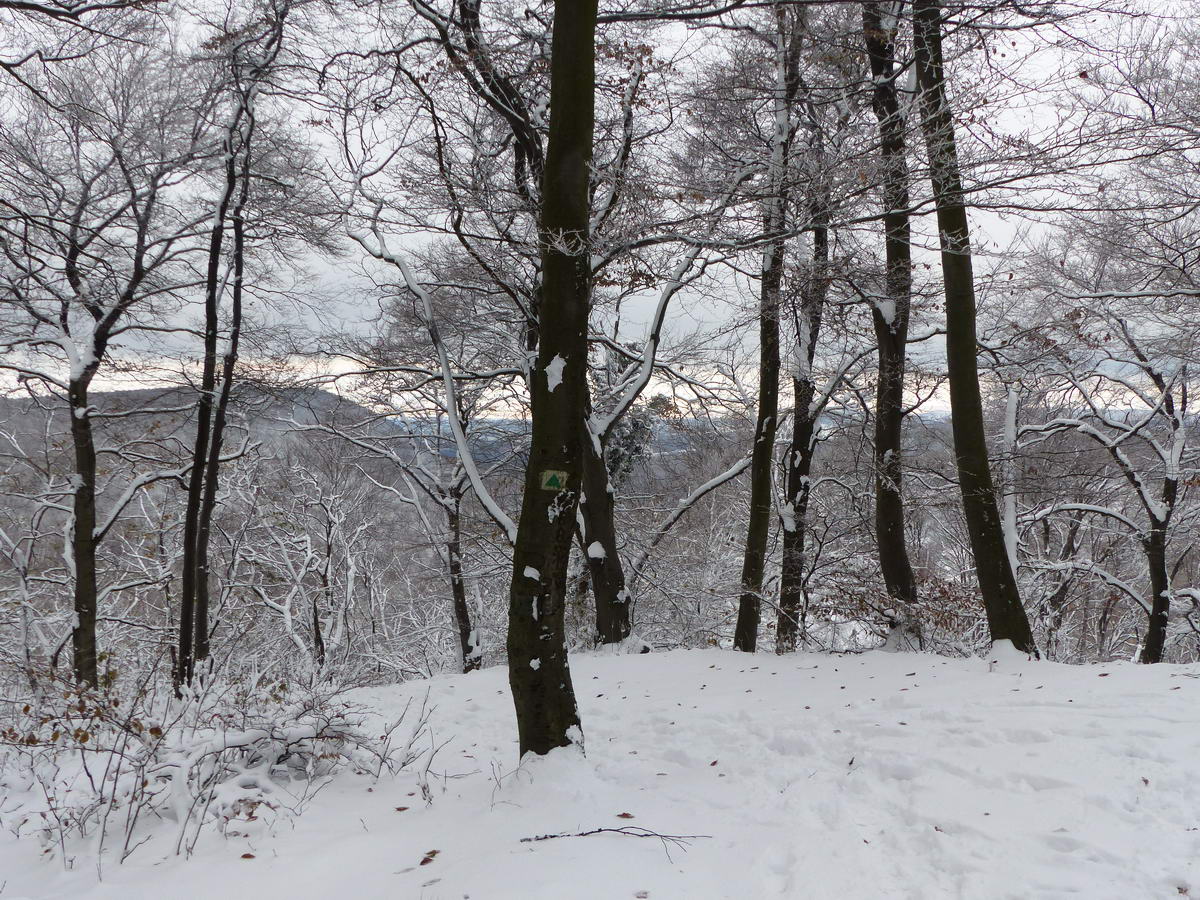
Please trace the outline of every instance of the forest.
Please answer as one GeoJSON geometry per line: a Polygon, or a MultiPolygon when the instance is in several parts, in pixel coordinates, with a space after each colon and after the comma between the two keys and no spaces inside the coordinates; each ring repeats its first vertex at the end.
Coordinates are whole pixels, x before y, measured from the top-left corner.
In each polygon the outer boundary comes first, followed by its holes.
{"type": "MultiPolygon", "coordinates": [[[[1200,387],[1200,26],[1192,0],[210,0],[0,0],[0,839],[0,899],[11,867],[21,897],[53,866],[59,881],[40,896],[158,896],[174,868],[92,894],[110,873],[280,835],[311,806],[372,831],[343,793],[352,778],[406,787],[386,809],[444,817],[447,843],[484,805],[525,808],[529,860],[448,880],[361,887],[365,897],[943,897],[1179,896],[1200,888],[1200,841],[1176,848],[1175,867],[1129,869],[1129,851],[1050,847],[1099,866],[1084,883],[1054,863],[1001,890],[1003,866],[945,881],[969,853],[896,882],[831,843],[825,889],[797,882],[798,851],[722,857],[720,879],[683,882],[671,854],[710,840],[702,813],[663,801],[661,777],[746,743],[746,795],[773,796],[785,770],[828,750],[844,780],[873,738],[898,741],[880,779],[909,785],[906,754],[956,778],[951,721],[996,723],[996,742],[1056,740],[1061,786],[1014,768],[1012,793],[1061,789],[1078,773],[1068,759],[1109,752],[1079,796],[1086,807],[1113,778],[1140,777],[1160,817],[1111,825],[1104,840],[1197,831],[1198,778],[1142,776],[1139,761],[1200,751],[1200,719],[1184,697],[1200,670],[1200,442],[1190,441],[1200,387]],[[929,706],[916,750],[858,720],[818,740],[793,720],[824,696],[869,705],[957,671],[962,684],[929,706]],[[639,791],[658,798],[668,831],[605,804],[606,827],[565,814],[577,802],[627,803],[613,772],[653,744],[662,757],[639,791]],[[662,883],[614,887],[629,843],[662,883]],[[1056,707],[1009,708],[1036,680],[1063,695],[1056,707]],[[1122,721],[1109,750],[1071,716],[1122,721]],[[735,890],[736,869],[766,871],[765,882],[735,890]],[[596,704],[629,690],[627,718],[596,704]],[[590,865],[599,881],[564,888],[590,865]]],[[[840,779],[813,828],[837,836],[849,798],[840,779]]],[[[921,791],[869,803],[907,821],[921,791]]],[[[309,896],[298,879],[258,885],[255,896],[309,896]]],[[[410,879],[449,865],[441,850],[419,850],[410,879]]],[[[1015,764],[993,745],[979,770],[1015,764]]],[[[792,828],[791,800],[765,801],[792,828]]],[[[496,823],[478,842],[516,840],[496,823]]],[[[218,878],[185,896],[222,896],[218,878]]],[[[924,845],[888,843],[898,861],[924,845]]],[[[1016,813],[1005,838],[1030,838],[1016,813]]]]}

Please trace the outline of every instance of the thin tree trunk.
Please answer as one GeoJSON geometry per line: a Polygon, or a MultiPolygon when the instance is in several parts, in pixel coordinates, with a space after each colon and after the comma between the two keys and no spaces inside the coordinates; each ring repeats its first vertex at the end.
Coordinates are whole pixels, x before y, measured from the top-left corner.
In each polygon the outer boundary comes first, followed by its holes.
{"type": "Polygon", "coordinates": [[[941,13],[939,0],[914,0],[915,55],[923,126],[931,170],[931,179],[937,214],[946,302],[946,342],[953,431],[963,506],[974,556],[977,576],[993,641],[1008,640],[1019,650],[1036,655],[1037,651],[1008,557],[989,464],[978,375],[975,300],[968,220],[964,201],[953,124],[946,97],[941,42],[941,13]]]}
{"type": "Polygon", "coordinates": [[[916,580],[907,550],[902,483],[903,423],[907,336],[911,312],[912,276],[909,181],[904,120],[896,89],[895,31],[884,26],[879,2],[865,3],[863,13],[864,39],[873,78],[872,106],[879,125],[887,298],[885,303],[872,303],[872,321],[878,349],[879,371],[876,394],[874,458],[875,468],[875,533],[882,574],[888,593],[900,605],[891,618],[892,630],[904,628],[904,608],[917,602],[916,580]]]}
{"type": "Polygon", "coordinates": [[[518,532],[514,548],[508,636],[509,678],[517,717],[520,753],[544,754],[557,747],[583,743],[567,658],[564,623],[568,565],[582,480],[582,434],[587,405],[587,332],[591,283],[588,194],[594,121],[596,0],[557,0],[552,38],[550,120],[539,232],[543,275],[537,365],[530,378],[532,429],[518,532]]]}
{"type": "Polygon", "coordinates": [[[617,644],[628,638],[631,630],[629,599],[617,544],[614,515],[614,498],[604,454],[599,441],[585,425],[583,434],[582,461],[583,496],[581,500],[584,551],[595,603],[596,619],[596,643],[601,644],[617,644]]]}
{"type": "Polygon", "coordinates": [[[324,596],[332,620],[334,607],[333,600],[333,584],[330,576],[333,564],[334,543],[333,538],[333,525],[329,509],[325,507],[324,537],[325,543],[324,552],[325,556],[320,576],[321,591],[311,593],[311,622],[313,641],[313,652],[315,663],[314,677],[322,676],[327,657],[326,643],[322,628],[318,598],[324,596]]]}
{"type": "MultiPolygon", "coordinates": [[[[759,399],[751,464],[749,516],[741,577],[741,592],[734,636],[734,648],[744,652],[755,652],[760,618],[766,554],[771,519],[773,450],[777,431],[780,357],[779,342],[779,308],[787,238],[775,237],[766,245],[762,266],[759,319],[760,333],[759,399]]],[[[764,233],[770,236],[780,236],[786,228],[789,178],[787,173],[792,137],[791,119],[798,82],[795,73],[797,54],[795,44],[799,29],[794,23],[789,29],[787,7],[777,3],[775,10],[777,23],[775,61],[774,107],[775,122],[764,216],[764,233]]]]}
{"type": "MultiPolygon", "coordinates": [[[[208,463],[216,380],[219,309],[220,270],[227,216],[237,184],[237,158],[234,148],[234,137],[241,110],[226,132],[225,147],[225,182],[215,210],[209,240],[204,300],[205,318],[203,348],[204,352],[192,454],[192,464],[187,486],[184,520],[178,649],[175,678],[177,684],[190,684],[194,673],[195,645],[197,629],[196,608],[201,511],[204,502],[205,476],[208,463]]],[[[206,623],[202,628],[207,633],[206,623]]]]}
{"type": "MultiPolygon", "coordinates": [[[[1146,504],[1151,526],[1144,544],[1147,559],[1152,597],[1146,637],[1139,661],[1148,664],[1163,662],[1169,619],[1171,578],[1167,562],[1168,528],[1179,497],[1179,477],[1169,471],[1162,484],[1158,510],[1146,504]]],[[[1163,394],[1163,408],[1169,417],[1172,427],[1173,443],[1181,440],[1182,416],[1176,413],[1175,401],[1167,384],[1159,373],[1153,378],[1163,394]]],[[[1185,392],[1181,408],[1186,409],[1187,401],[1185,392]]]]}
{"type": "Polygon", "coordinates": [[[1144,543],[1151,589],[1150,608],[1146,635],[1138,662],[1147,664],[1161,663],[1164,655],[1170,604],[1170,583],[1166,555],[1166,526],[1156,521],[1144,543]]]}
{"type": "MultiPolygon", "coordinates": [[[[881,5],[871,1],[863,7],[863,35],[874,84],[870,101],[880,128],[883,198],[883,245],[886,262],[887,301],[870,306],[880,364],[880,373],[875,392],[875,537],[883,579],[890,597],[907,607],[917,603],[917,583],[908,554],[901,483],[904,476],[904,386],[908,323],[912,307],[912,235],[908,214],[908,161],[905,143],[905,124],[895,83],[895,30],[884,28],[881,5]]],[[[891,628],[900,628],[904,615],[894,614],[891,628]]]]}
{"type": "Polygon", "coordinates": [[[480,669],[482,658],[477,633],[472,626],[469,607],[466,596],[462,562],[461,520],[457,507],[462,498],[456,495],[451,497],[452,508],[447,510],[447,522],[449,530],[449,538],[447,547],[449,571],[454,614],[459,636],[462,659],[462,671],[466,673],[480,669]]]}
{"type": "MultiPolygon", "coordinates": [[[[1048,621],[1046,627],[1046,659],[1054,661],[1058,658],[1060,642],[1059,636],[1063,621],[1067,598],[1072,584],[1072,577],[1068,574],[1063,574],[1059,583],[1047,600],[1048,621]]],[[[1082,524],[1082,518],[1072,518],[1062,547],[1059,554],[1059,561],[1069,561],[1075,557],[1077,550],[1077,539],[1079,530],[1082,524]]],[[[1083,632],[1086,633],[1087,604],[1083,607],[1084,623],[1083,632]]],[[[1044,526],[1049,530],[1049,520],[1044,520],[1044,526]]]]}
{"type": "Polygon", "coordinates": [[[88,396],[93,369],[85,371],[69,383],[69,414],[75,461],[72,536],[72,553],[74,569],[74,602],[75,624],[72,633],[73,673],[76,683],[95,687],[98,682],[98,650],[96,628],[98,592],[96,525],[96,454],[88,396]]]}
{"type": "Polygon", "coordinates": [[[190,683],[195,661],[209,656],[209,574],[208,555],[212,518],[219,482],[218,471],[229,397],[240,339],[245,246],[244,218],[251,178],[251,145],[254,129],[254,98],[280,50],[289,4],[285,2],[274,9],[260,58],[235,56],[229,60],[235,83],[245,76],[249,81],[240,84],[237,105],[225,133],[225,185],[215,211],[210,236],[205,286],[204,356],[197,414],[197,426],[185,513],[179,649],[177,680],[190,683]],[[216,381],[221,259],[227,219],[234,204],[232,227],[234,234],[234,279],[230,342],[222,363],[222,380],[219,398],[216,381]]]}
{"type": "Polygon", "coordinates": [[[219,486],[220,461],[228,410],[238,355],[242,323],[245,264],[245,227],[244,214],[250,188],[251,166],[250,143],[254,128],[253,114],[247,109],[248,118],[243,148],[241,170],[237,177],[240,182],[239,195],[231,214],[233,241],[233,275],[228,344],[222,363],[220,389],[214,409],[194,551],[195,559],[194,660],[206,660],[210,651],[209,609],[210,603],[208,554],[211,536],[211,524],[219,486]]]}
{"type": "MultiPolygon", "coordinates": [[[[313,651],[315,663],[315,669],[317,674],[321,673],[324,668],[326,659],[326,648],[321,626],[319,605],[317,600],[318,594],[314,593],[311,603],[311,621],[313,637],[313,651]]],[[[329,587],[328,570],[328,559],[322,580],[324,592],[328,594],[329,587]]]]}
{"type": "Polygon", "coordinates": [[[828,285],[828,198],[823,198],[813,205],[813,246],[810,270],[802,290],[800,308],[796,317],[796,373],[793,377],[794,406],[792,435],[785,462],[785,507],[783,521],[782,564],[776,638],[776,653],[795,651],[805,590],[805,546],[807,534],[807,515],[811,493],[810,475],[816,447],[814,436],[821,409],[815,402],[816,386],[812,369],[819,337],[828,285]]]}
{"type": "MultiPolygon", "coordinates": [[[[780,360],[778,314],[784,257],[783,241],[772,242],[765,261],[762,278],[759,320],[760,330],[759,400],[751,465],[749,517],[741,578],[741,593],[734,637],[734,649],[752,653],[756,649],[772,503],[772,470],[778,421],[778,397],[780,360]]],[[[765,229],[770,233],[780,228],[775,217],[767,216],[765,229]]]]}

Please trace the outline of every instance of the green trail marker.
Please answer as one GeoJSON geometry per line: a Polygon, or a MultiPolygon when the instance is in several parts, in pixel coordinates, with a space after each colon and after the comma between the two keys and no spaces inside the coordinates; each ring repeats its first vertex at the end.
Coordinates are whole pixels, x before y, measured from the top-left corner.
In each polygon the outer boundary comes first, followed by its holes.
{"type": "Polygon", "coordinates": [[[557,470],[543,470],[540,474],[540,487],[544,490],[559,491],[564,489],[567,483],[568,475],[567,471],[557,470]]]}

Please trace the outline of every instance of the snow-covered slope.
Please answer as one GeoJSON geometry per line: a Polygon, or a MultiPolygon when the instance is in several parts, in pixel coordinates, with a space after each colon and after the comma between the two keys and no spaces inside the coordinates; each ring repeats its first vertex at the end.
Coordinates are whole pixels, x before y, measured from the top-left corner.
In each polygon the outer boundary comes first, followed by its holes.
{"type": "Polygon", "coordinates": [[[83,857],[74,872],[37,858],[37,847],[0,837],[0,898],[383,898],[452,900],[795,898],[1200,898],[1200,667],[1070,667],[1005,658],[995,663],[908,654],[749,656],[713,650],[617,657],[579,656],[572,663],[586,733],[587,757],[563,750],[517,769],[510,697],[502,668],[363,692],[384,714],[430,690],[438,741],[450,741],[435,759],[432,804],[426,806],[411,774],[378,782],[346,774],[317,797],[303,816],[269,834],[207,841],[189,862],[143,848],[123,866],[108,865],[102,884],[83,857]],[[523,838],[602,828],[634,828],[683,837],[683,844],[610,832],[528,841],[523,838]]]}

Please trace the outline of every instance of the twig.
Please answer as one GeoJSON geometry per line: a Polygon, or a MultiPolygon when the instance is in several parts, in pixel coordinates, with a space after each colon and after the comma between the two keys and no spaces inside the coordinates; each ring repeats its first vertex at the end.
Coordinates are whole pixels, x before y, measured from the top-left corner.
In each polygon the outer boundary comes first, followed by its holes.
{"type": "Polygon", "coordinates": [[[625,826],[613,828],[604,827],[578,832],[565,832],[539,835],[521,838],[519,842],[535,842],[567,837],[579,837],[607,833],[620,834],[640,838],[656,838],[661,841],[667,858],[671,862],[670,847],[673,846],[685,850],[693,840],[703,838],[711,838],[711,835],[669,835],[658,833],[648,829],[637,826],[625,826]]]}

